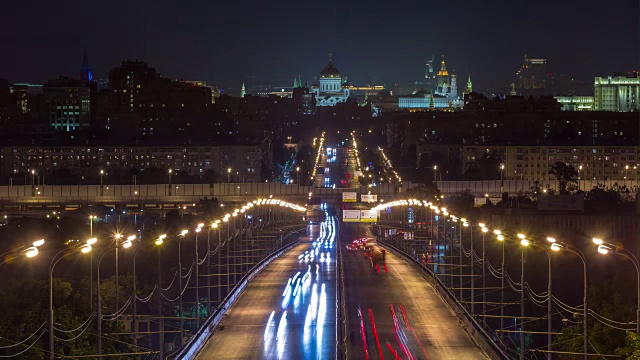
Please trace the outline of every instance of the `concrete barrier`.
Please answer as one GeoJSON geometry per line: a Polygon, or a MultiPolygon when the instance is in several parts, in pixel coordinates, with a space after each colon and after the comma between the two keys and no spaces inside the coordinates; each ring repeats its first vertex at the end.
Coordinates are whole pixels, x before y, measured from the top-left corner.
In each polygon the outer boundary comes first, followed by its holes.
{"type": "Polygon", "coordinates": [[[296,241],[265,259],[255,267],[252,272],[244,276],[241,280],[227,296],[222,302],[220,307],[207,320],[194,336],[191,337],[174,358],[182,360],[193,360],[201,350],[208,339],[212,336],[214,331],[226,313],[228,309],[232,307],[241,295],[247,286],[253,279],[257,275],[272,261],[289,250],[300,242],[296,241]]]}

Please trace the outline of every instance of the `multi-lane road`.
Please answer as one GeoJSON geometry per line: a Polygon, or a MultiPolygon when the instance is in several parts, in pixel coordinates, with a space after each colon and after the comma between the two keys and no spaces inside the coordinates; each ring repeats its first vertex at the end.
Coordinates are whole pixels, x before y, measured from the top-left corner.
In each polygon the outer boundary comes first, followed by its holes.
{"type": "Polygon", "coordinates": [[[260,273],[247,288],[238,301],[230,310],[198,356],[199,359],[334,359],[336,354],[336,225],[332,219],[317,226],[310,227],[312,235],[282,256],[275,260],[260,273]]]}
{"type": "MultiPolygon", "coordinates": [[[[338,225],[336,218],[327,216],[329,220],[311,228],[311,236],[273,262],[257,276],[230,310],[199,355],[199,359],[334,359],[338,353],[336,305],[342,302],[336,298],[339,283],[335,266],[341,266],[344,277],[343,299],[346,322],[346,351],[348,359],[483,359],[488,358],[473,342],[459,322],[453,310],[449,308],[425,279],[405,261],[387,252],[385,265],[375,270],[362,251],[347,251],[345,245],[357,238],[366,237],[373,240],[369,225],[351,223],[338,225]]],[[[336,152],[325,150],[319,165],[329,170],[316,175],[315,186],[346,186],[336,175],[340,173],[355,173],[356,162],[350,147],[339,147],[336,152]]]]}
{"type": "MultiPolygon", "coordinates": [[[[348,358],[353,359],[470,359],[487,359],[483,352],[477,348],[459,322],[453,310],[449,309],[427,281],[405,261],[389,252],[386,253],[386,265],[378,269],[372,268],[371,263],[362,251],[343,251],[342,258],[348,325],[348,358]]],[[[350,227],[343,226],[342,240],[348,240],[352,238],[372,237],[365,225],[350,224],[350,227]]],[[[370,245],[376,246],[375,242],[369,241],[370,245]]]]}
{"type": "MultiPolygon", "coordinates": [[[[308,241],[301,243],[273,262],[258,275],[231,309],[199,355],[199,359],[333,359],[336,355],[336,246],[343,246],[354,237],[372,236],[364,225],[342,225],[341,242],[334,241],[336,228],[333,222],[314,227],[315,231],[308,241]]],[[[387,252],[386,263],[379,272],[372,267],[362,251],[343,251],[342,258],[347,324],[348,359],[487,359],[486,355],[476,347],[458,321],[452,309],[448,308],[428,283],[405,261],[387,252]]]]}

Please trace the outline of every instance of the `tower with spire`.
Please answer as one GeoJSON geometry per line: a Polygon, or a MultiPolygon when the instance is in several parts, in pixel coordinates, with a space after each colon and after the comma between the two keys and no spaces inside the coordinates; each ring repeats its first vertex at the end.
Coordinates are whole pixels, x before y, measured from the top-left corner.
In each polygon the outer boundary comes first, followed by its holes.
{"type": "Polygon", "coordinates": [[[242,84],[240,96],[243,98],[245,97],[246,93],[245,85],[244,82],[242,84]]]}
{"type": "Polygon", "coordinates": [[[88,82],[88,81],[92,81],[93,77],[91,69],[89,68],[87,52],[85,48],[82,62],[82,66],[80,70],[80,80],[88,82]]]}
{"type": "Polygon", "coordinates": [[[437,80],[437,85],[440,89],[443,85],[449,83],[449,74],[447,70],[445,61],[445,57],[446,56],[442,55],[441,68],[439,72],[438,72],[436,76],[437,80]]]}
{"type": "Polygon", "coordinates": [[[463,93],[466,94],[468,94],[472,92],[472,83],[471,78],[469,73],[467,82],[466,87],[463,93]]]}

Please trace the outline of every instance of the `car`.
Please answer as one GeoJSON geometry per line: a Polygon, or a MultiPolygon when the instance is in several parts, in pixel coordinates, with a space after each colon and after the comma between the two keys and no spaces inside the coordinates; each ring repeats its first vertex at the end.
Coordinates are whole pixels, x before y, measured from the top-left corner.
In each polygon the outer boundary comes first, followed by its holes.
{"type": "Polygon", "coordinates": [[[351,245],[348,244],[345,246],[347,251],[356,251],[357,249],[357,248],[351,245]]]}

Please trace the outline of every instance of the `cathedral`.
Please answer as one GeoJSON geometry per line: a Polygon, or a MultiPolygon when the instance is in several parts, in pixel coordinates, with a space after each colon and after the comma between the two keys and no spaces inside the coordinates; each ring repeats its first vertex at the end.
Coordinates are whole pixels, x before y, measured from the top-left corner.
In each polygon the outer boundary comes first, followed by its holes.
{"type": "Polygon", "coordinates": [[[427,89],[434,92],[434,94],[446,97],[451,101],[458,99],[457,80],[455,74],[449,74],[448,69],[447,71],[444,55],[442,55],[441,67],[439,72],[434,76],[432,71],[433,65],[430,66],[431,73],[428,71],[426,77],[431,76],[430,82],[436,86],[432,89],[427,89]]]}
{"type": "Polygon", "coordinates": [[[311,92],[315,94],[316,102],[316,106],[334,106],[338,103],[346,102],[350,95],[350,90],[345,78],[344,82],[338,69],[334,65],[330,55],[328,64],[320,73],[319,81],[311,85],[311,92]]]}

